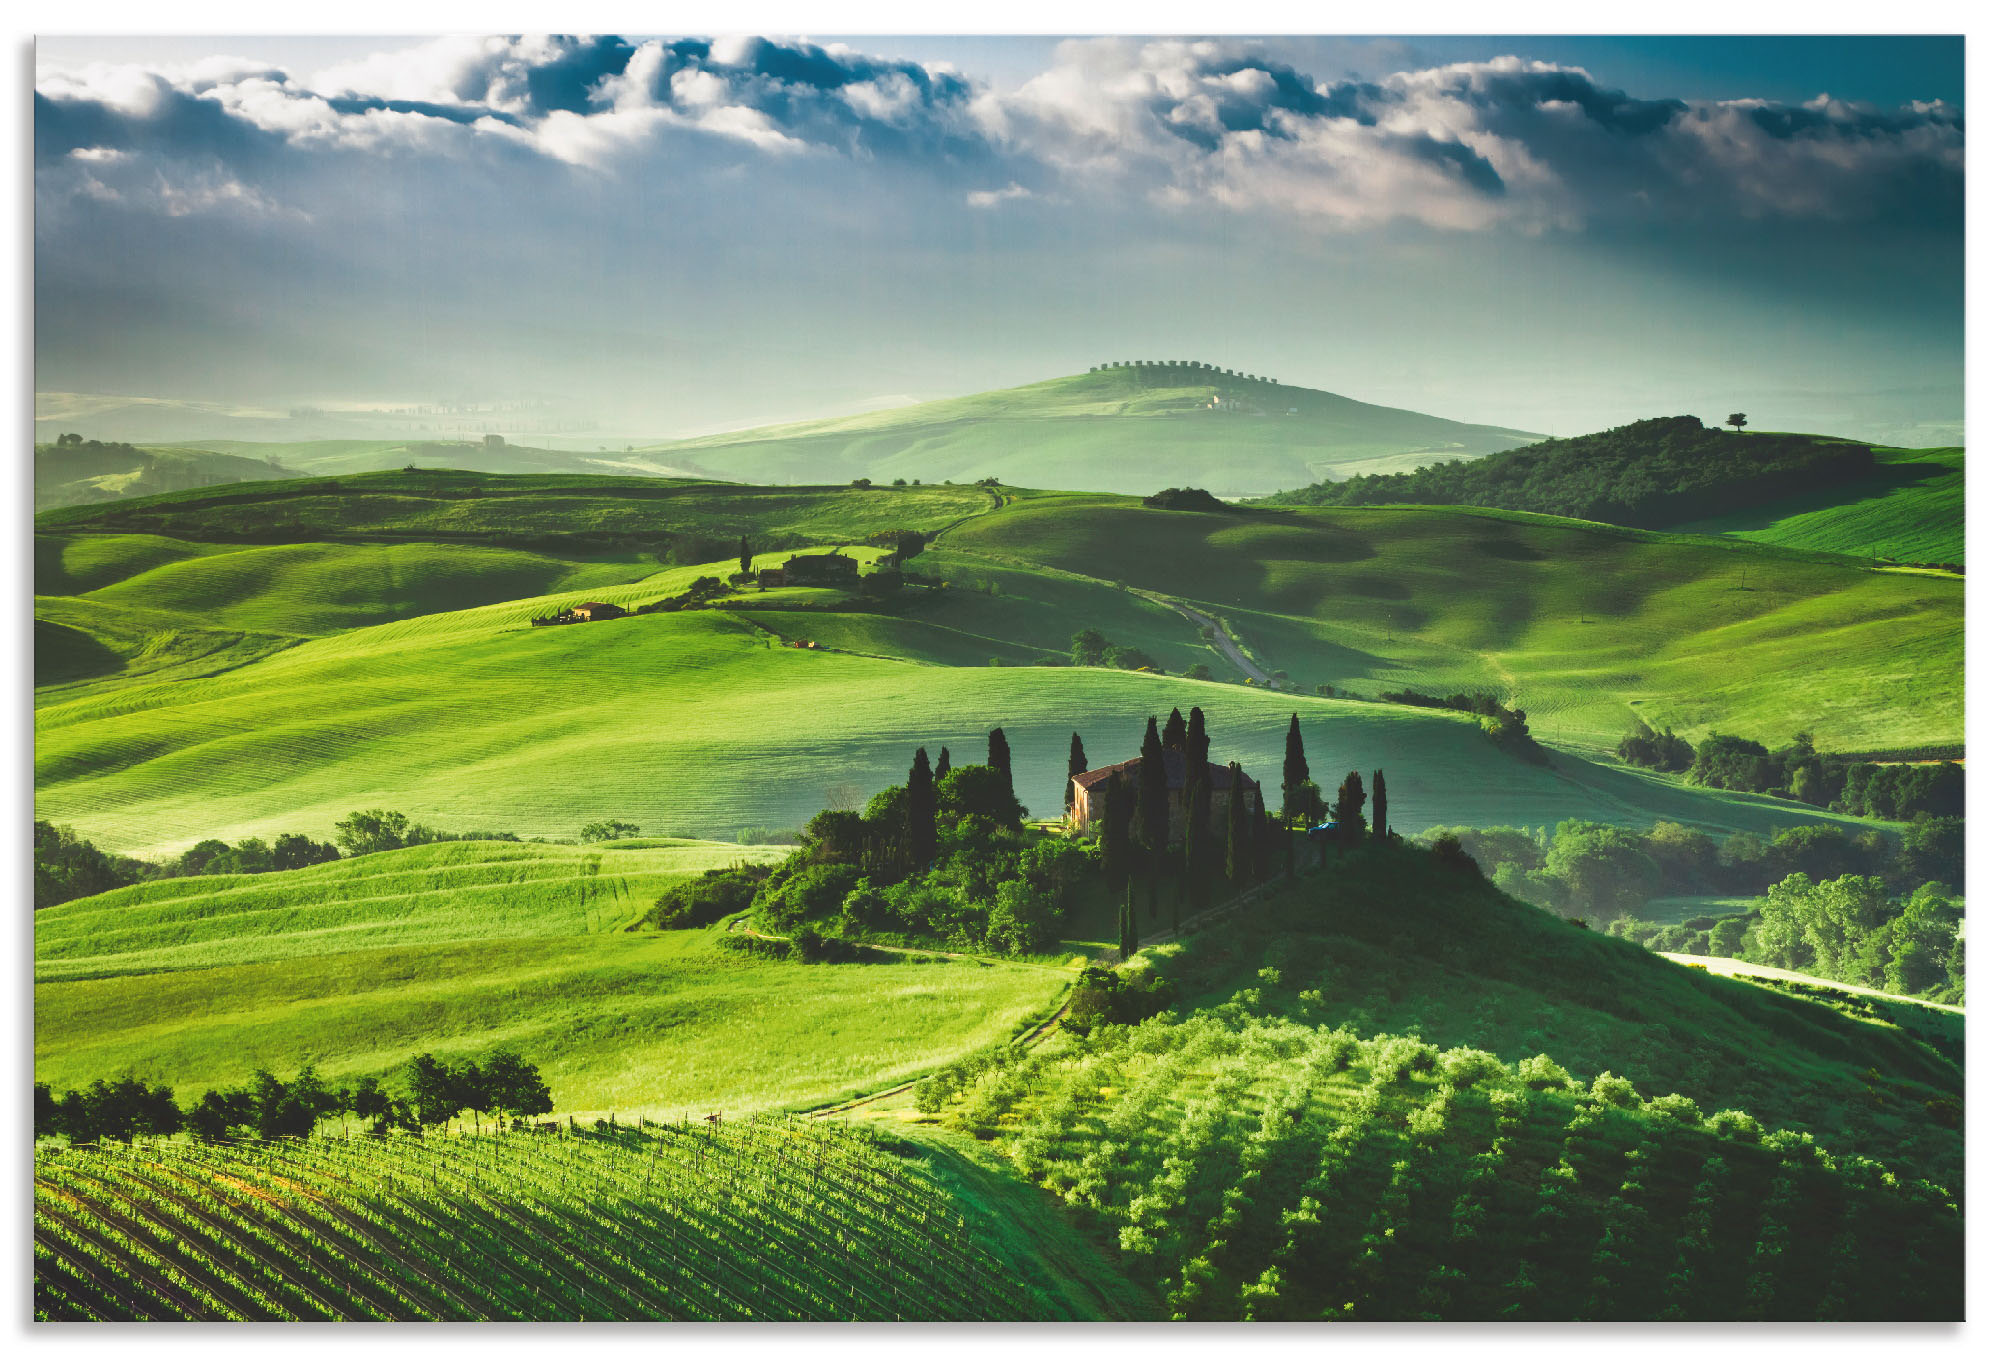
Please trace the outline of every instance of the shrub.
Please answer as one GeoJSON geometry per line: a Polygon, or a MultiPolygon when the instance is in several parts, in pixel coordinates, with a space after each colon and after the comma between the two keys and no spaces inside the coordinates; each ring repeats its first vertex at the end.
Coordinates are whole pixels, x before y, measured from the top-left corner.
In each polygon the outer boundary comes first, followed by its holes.
{"type": "Polygon", "coordinates": [[[707,926],[751,906],[759,885],[770,873],[769,868],[746,866],[710,869],[694,879],[677,882],[666,890],[655,905],[652,916],[653,926],[664,929],[707,926]]]}

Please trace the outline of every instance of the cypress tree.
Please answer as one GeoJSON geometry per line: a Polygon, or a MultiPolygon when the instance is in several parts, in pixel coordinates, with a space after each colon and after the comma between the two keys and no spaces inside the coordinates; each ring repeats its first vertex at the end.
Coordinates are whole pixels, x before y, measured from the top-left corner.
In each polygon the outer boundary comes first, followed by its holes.
{"type": "Polygon", "coordinates": [[[1130,872],[1131,847],[1129,837],[1130,809],[1122,775],[1114,773],[1105,779],[1105,800],[1101,826],[1101,860],[1107,879],[1116,884],[1126,881],[1130,872]]]}
{"type": "Polygon", "coordinates": [[[1283,768],[1282,790],[1288,794],[1297,786],[1310,779],[1310,772],[1305,755],[1298,717],[1295,712],[1291,718],[1286,740],[1283,768]]]}
{"type": "MultiPolygon", "coordinates": [[[[1209,761],[1209,741],[1205,726],[1205,718],[1200,706],[1191,708],[1184,740],[1184,756],[1190,775],[1184,782],[1184,794],[1198,784],[1205,793],[1207,788],[1206,771],[1209,761]],[[1204,775],[1198,780],[1194,775],[1195,771],[1204,775]]],[[[1206,794],[1200,798],[1206,802],[1206,794]]]]}
{"type": "Polygon", "coordinates": [[[1337,796],[1335,811],[1337,834],[1343,846],[1355,846],[1364,836],[1363,808],[1366,798],[1358,771],[1350,771],[1344,779],[1337,796]]]}
{"type": "Polygon", "coordinates": [[[1072,779],[1088,770],[1088,766],[1082,741],[1078,733],[1073,731],[1070,746],[1068,764],[1068,773],[1065,783],[1064,805],[1066,814],[1074,811],[1075,787],[1072,779]]]}
{"type": "Polygon", "coordinates": [[[1142,745],[1139,767],[1134,835],[1147,853],[1149,870],[1164,856],[1167,845],[1169,816],[1167,775],[1163,747],[1156,718],[1149,717],[1142,745]]]}
{"type": "Polygon", "coordinates": [[[933,775],[935,781],[941,781],[950,770],[950,758],[948,746],[941,746],[940,753],[937,760],[933,775]]]}
{"type": "Polygon", "coordinates": [[[1134,952],[1133,890],[1131,882],[1128,878],[1125,885],[1119,916],[1119,952],[1121,960],[1128,959],[1134,952]]]}
{"type": "Polygon", "coordinates": [[[906,785],[906,811],[908,819],[907,847],[911,858],[909,865],[912,870],[923,870],[935,855],[936,841],[936,805],[935,784],[926,749],[919,748],[915,754],[906,785]]]}
{"type": "Polygon", "coordinates": [[[1379,842],[1386,841],[1389,833],[1387,817],[1387,798],[1384,772],[1378,768],[1373,775],[1373,805],[1372,809],[1373,823],[1373,838],[1379,842]]]}
{"type": "Polygon", "coordinates": [[[1244,793],[1243,778],[1240,764],[1233,762],[1229,765],[1231,777],[1226,824],[1225,868],[1229,881],[1240,887],[1248,884],[1254,864],[1254,855],[1244,793]]]}
{"type": "Polygon", "coordinates": [[[998,771],[1004,779],[1007,793],[1011,797],[1014,793],[1011,769],[1011,754],[1003,729],[995,728],[989,732],[987,765],[998,771]]]}
{"type": "Polygon", "coordinates": [[[1162,736],[1164,746],[1168,749],[1184,749],[1187,725],[1177,706],[1171,712],[1162,736]]]}
{"type": "Polygon", "coordinates": [[[739,556],[740,572],[747,575],[752,571],[753,557],[746,533],[741,537],[739,545],[739,556]]]}

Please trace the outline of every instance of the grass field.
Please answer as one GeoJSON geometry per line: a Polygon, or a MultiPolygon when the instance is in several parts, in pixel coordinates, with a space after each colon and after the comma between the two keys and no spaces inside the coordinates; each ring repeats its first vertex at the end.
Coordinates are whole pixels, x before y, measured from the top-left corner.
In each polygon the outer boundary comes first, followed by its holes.
{"type": "Polygon", "coordinates": [[[814,543],[860,542],[873,532],[891,529],[931,531],[992,507],[996,496],[973,486],[787,488],[639,477],[486,474],[453,470],[418,470],[192,490],[121,504],[52,510],[37,517],[37,531],[159,534],[198,540],[267,539],[275,524],[302,538],[329,540],[417,538],[487,545],[545,544],[590,535],[662,541],[672,533],[697,533],[733,546],[738,535],[749,532],[758,551],[814,543]]]}
{"type": "Polygon", "coordinates": [[[1964,563],[1965,553],[1965,454],[1962,448],[1909,449],[1876,447],[1877,471],[1871,476],[1822,491],[1789,497],[1729,515],[1686,524],[1680,531],[1721,533],[1752,541],[1811,550],[1908,561],[1964,563]]]}
{"type": "Polygon", "coordinates": [[[389,1072],[423,1049],[463,1056],[512,1048],[542,1068],[561,1111],[673,1115],[826,1101],[889,1082],[1004,1038],[1052,1006],[1070,977],[1063,967],[919,961],[820,967],[732,957],[706,932],[626,932],[674,877],[709,866],[778,856],[778,850],[702,842],[583,848],[536,844],[462,843],[416,848],[262,877],[191,878],[141,886],[45,910],[36,918],[36,1078],[64,1088],[128,1070],[171,1083],[184,1097],[240,1082],[254,1066],[289,1071],[314,1061],[330,1076],[389,1072]]]}
{"type": "Polygon", "coordinates": [[[968,481],[994,475],[1009,484],[1146,493],[1171,485],[1198,484],[1224,495],[1263,494],[1312,482],[1351,462],[1379,465],[1416,455],[1431,461],[1478,455],[1533,441],[1535,435],[1373,405],[1305,387],[1246,383],[1219,374],[1122,369],[1066,376],[1023,386],[842,418],[738,431],[648,447],[635,454],[733,479],[800,482],[867,475],[881,482],[897,476],[968,481]],[[1204,408],[1216,397],[1244,402],[1234,411],[1204,408]]]}
{"type": "Polygon", "coordinates": [[[1043,566],[1160,591],[1212,607],[1243,639],[1255,660],[1308,687],[1324,683],[1367,692],[1410,685],[1432,692],[1489,691],[1525,708],[1539,736],[1605,750],[1643,720],[1696,736],[1712,728],[1777,741],[1802,728],[1815,730],[1823,747],[1861,750],[1959,741],[1963,730],[1963,583],[1947,577],[1883,573],[1845,558],[1486,510],[1385,508],[1207,513],[1157,511],[1107,496],[1051,496],[1020,503],[960,526],[947,538],[952,550],[1019,567],[1043,566]]]}
{"type": "Polygon", "coordinates": [[[531,631],[524,623],[542,604],[523,602],[398,622],[304,642],[252,664],[200,679],[113,684],[97,694],[42,702],[37,715],[37,812],[116,849],[158,853],[202,838],[318,834],[352,809],[387,805],[446,829],[503,829],[527,836],[567,836],[594,819],[625,818],[653,833],[728,838],[745,826],[797,824],[826,805],[828,791],[844,786],[864,795],[904,778],[913,748],[952,745],[963,758],[982,756],[987,729],[1008,729],[1018,794],[1035,815],[1059,810],[1070,732],[1080,732],[1093,762],[1132,756],[1149,715],[1202,704],[1218,758],[1233,757],[1275,787],[1286,723],[1296,709],[1320,775],[1386,768],[1396,826],[1410,833],[1437,823],[1550,824],[1570,816],[1644,825],[1662,817],[1760,830],[1822,816],[1774,801],[1722,796],[1572,758],[1541,770],[1498,751],[1467,717],[1374,704],[1331,703],[1234,686],[1100,670],[957,668],[789,649],[750,622],[709,610],[531,631]]]}
{"type": "Polygon", "coordinates": [[[772,1117],[712,1126],[586,1127],[560,1133],[295,1141],[273,1146],[155,1146],[123,1155],[72,1149],[42,1151],[35,1160],[35,1300],[38,1319],[563,1321],[596,1320],[985,1321],[1151,1317],[1150,1306],[1098,1256],[1072,1237],[1058,1253],[1066,1275],[987,1227],[996,1213],[938,1153],[894,1152],[847,1128],[772,1117]]]}
{"type": "Polygon", "coordinates": [[[618,932],[640,921],[672,880],[733,863],[776,861],[787,849],[679,840],[627,840],[596,846],[480,841],[442,843],[346,859],[295,871],[250,875],[171,878],[147,882],[39,911],[35,916],[37,980],[74,979],[325,956],[374,947],[618,932]]]}

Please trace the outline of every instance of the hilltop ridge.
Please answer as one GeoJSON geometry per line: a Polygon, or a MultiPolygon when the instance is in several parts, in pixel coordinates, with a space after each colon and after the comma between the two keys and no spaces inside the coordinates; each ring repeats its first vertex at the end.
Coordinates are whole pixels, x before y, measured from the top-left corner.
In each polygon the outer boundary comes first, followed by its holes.
{"type": "Polygon", "coordinates": [[[1334,471],[1391,470],[1431,461],[1475,458],[1534,440],[1535,434],[1397,409],[1192,360],[1118,361],[1035,383],[839,418],[761,427],[645,446],[630,455],[723,478],[821,482],[849,478],[977,479],[992,476],[1011,484],[1145,494],[1167,483],[1196,483],[1224,495],[1263,494],[1308,483],[1334,471]]]}

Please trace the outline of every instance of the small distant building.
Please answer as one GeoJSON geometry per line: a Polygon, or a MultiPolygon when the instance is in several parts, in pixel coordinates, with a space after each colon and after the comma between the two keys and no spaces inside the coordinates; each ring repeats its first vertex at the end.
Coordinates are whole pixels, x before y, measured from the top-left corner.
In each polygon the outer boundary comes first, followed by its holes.
{"type": "Polygon", "coordinates": [[[787,560],[782,569],[782,583],[787,586],[826,587],[845,587],[857,584],[859,577],[858,560],[836,552],[823,554],[796,555],[787,560]]]}
{"type": "Polygon", "coordinates": [[[488,451],[497,451],[504,450],[506,446],[506,441],[503,435],[495,434],[486,434],[483,439],[484,449],[488,451]]]}
{"type": "Polygon", "coordinates": [[[586,602],[571,608],[571,614],[579,620],[590,621],[613,619],[625,616],[627,612],[618,605],[606,602],[586,602]]]}
{"type": "MultiPolygon", "coordinates": [[[[1071,778],[1073,792],[1069,813],[1069,822],[1080,831],[1101,820],[1105,809],[1108,783],[1113,776],[1124,780],[1127,792],[1135,798],[1141,758],[1134,758],[1119,763],[1086,771],[1071,778]]],[[[1169,841],[1182,842],[1185,832],[1185,800],[1181,792],[1186,783],[1187,765],[1183,752],[1176,747],[1164,750],[1169,796],[1169,841]]],[[[1207,825],[1209,832],[1218,837],[1226,835],[1231,772],[1229,766],[1210,763],[1205,767],[1209,798],[1207,825]]],[[[1260,784],[1246,775],[1243,782],[1245,806],[1253,818],[1264,811],[1260,784]]]]}
{"type": "Polygon", "coordinates": [[[782,567],[762,568],[757,571],[757,582],[760,587],[765,588],[782,587],[785,583],[785,571],[782,567]]]}

